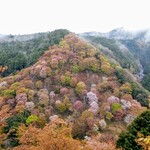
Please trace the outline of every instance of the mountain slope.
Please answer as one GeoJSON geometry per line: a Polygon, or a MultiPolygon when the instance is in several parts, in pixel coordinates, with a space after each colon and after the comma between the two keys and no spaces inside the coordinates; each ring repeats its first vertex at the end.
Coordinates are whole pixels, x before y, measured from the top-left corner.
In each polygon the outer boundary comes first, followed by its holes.
{"type": "Polygon", "coordinates": [[[129,74],[119,66],[109,61],[109,59],[92,45],[80,39],[75,34],[69,34],[57,45],[51,46],[39,59],[35,64],[28,68],[22,70],[13,76],[9,76],[4,78],[0,78],[0,140],[1,147],[5,149],[8,148],[16,147],[16,149],[42,149],[42,146],[54,145],[62,142],[61,139],[68,145],[73,139],[71,138],[80,139],[80,140],[85,139],[85,150],[87,145],[89,149],[99,148],[105,145],[105,149],[115,149],[115,143],[118,133],[125,129],[127,124],[129,123],[146,108],[141,106],[140,104],[147,105],[147,101],[148,95],[142,90],[137,81],[131,78],[129,74]],[[54,135],[51,140],[40,141],[41,138],[36,137],[36,134],[48,139],[50,130],[51,134],[56,132],[58,135],[54,135]],[[104,137],[107,137],[110,132],[112,136],[105,142],[104,137]],[[63,119],[58,122],[54,120],[63,119]],[[133,99],[136,98],[140,103],[133,99]],[[45,135],[41,134],[43,130],[45,135]],[[63,138],[57,138],[58,137],[62,137],[63,134],[63,138]],[[66,142],[68,139],[70,142],[66,142]]]}
{"type": "Polygon", "coordinates": [[[122,28],[118,28],[111,31],[107,33],[103,33],[103,34],[95,32],[84,33],[79,36],[81,36],[87,39],[94,44],[98,45],[105,55],[106,54],[109,58],[110,59],[117,60],[123,68],[127,68],[131,73],[138,74],[135,76],[137,76],[139,80],[146,89],[150,91],[150,85],[149,87],[150,77],[150,58],[149,60],[150,54],[150,43],[149,45],[150,37],[150,32],[149,30],[137,31],[131,32],[133,31],[128,31],[122,28]]]}
{"type": "Polygon", "coordinates": [[[123,68],[127,68],[128,69],[133,73],[139,72],[138,71],[138,62],[136,62],[136,60],[130,51],[128,51],[128,50],[125,46],[118,42],[112,39],[108,39],[104,37],[87,36],[84,36],[85,40],[86,39],[93,44],[99,45],[98,46],[103,53],[109,57],[109,59],[113,59],[115,61],[119,62],[119,63],[123,68]]]}
{"type": "Polygon", "coordinates": [[[18,71],[31,65],[35,63],[38,59],[44,52],[44,51],[48,49],[49,46],[56,44],[58,44],[63,37],[69,33],[69,31],[67,30],[59,29],[61,30],[57,30],[50,32],[33,34],[31,35],[23,35],[17,36],[15,35],[5,36],[1,38],[0,39],[0,66],[7,66],[8,68],[6,71],[1,74],[0,75],[5,76],[6,76],[12,73],[16,73],[16,71],[18,71]]]}

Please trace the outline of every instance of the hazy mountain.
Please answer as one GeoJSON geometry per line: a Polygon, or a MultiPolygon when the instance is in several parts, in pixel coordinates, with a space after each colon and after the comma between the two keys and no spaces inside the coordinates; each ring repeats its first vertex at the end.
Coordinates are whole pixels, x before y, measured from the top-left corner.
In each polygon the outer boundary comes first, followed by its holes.
{"type": "Polygon", "coordinates": [[[1,39],[5,37],[7,35],[0,34],[0,42],[1,40],[1,39]]]}
{"type": "Polygon", "coordinates": [[[106,37],[107,38],[120,40],[123,39],[121,40],[130,39],[137,39],[142,40],[146,42],[149,42],[150,40],[150,29],[148,29],[137,31],[130,31],[125,29],[121,27],[122,28],[118,28],[106,33],[96,32],[88,32],[82,33],[79,35],[86,36],[91,36],[100,37],[98,36],[102,37],[106,37]]]}
{"type": "Polygon", "coordinates": [[[45,35],[49,32],[44,32],[46,33],[39,33],[31,34],[17,35],[0,35],[0,42],[5,42],[20,41],[26,41],[39,38],[40,37],[47,36],[45,35]]]}
{"type": "Polygon", "coordinates": [[[130,31],[126,30],[123,28],[118,28],[106,33],[93,32],[89,32],[80,34],[81,37],[83,37],[93,44],[96,44],[109,58],[110,59],[117,60],[123,68],[126,68],[131,71],[129,72],[136,73],[139,78],[141,81],[144,87],[150,91],[150,84],[149,86],[150,78],[150,30],[148,29],[147,29],[139,31],[130,31]]]}

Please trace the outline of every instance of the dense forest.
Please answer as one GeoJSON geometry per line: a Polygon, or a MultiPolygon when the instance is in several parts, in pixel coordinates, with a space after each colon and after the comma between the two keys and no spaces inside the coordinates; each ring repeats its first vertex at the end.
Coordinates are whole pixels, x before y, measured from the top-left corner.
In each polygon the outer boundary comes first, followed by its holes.
{"type": "Polygon", "coordinates": [[[50,32],[27,35],[11,35],[3,37],[0,40],[0,124],[0,149],[6,149],[22,150],[26,149],[33,150],[67,150],[112,150],[119,149],[127,150],[131,149],[140,150],[149,148],[150,122],[149,111],[150,103],[149,88],[148,80],[150,80],[149,75],[149,43],[143,42],[137,39],[122,39],[118,40],[105,37],[93,36],[80,36],[81,38],[67,30],[60,30],[50,32]],[[139,81],[138,74],[142,68],[145,76],[139,81]]]}
{"type": "Polygon", "coordinates": [[[18,36],[9,35],[9,36],[4,38],[4,40],[1,39],[0,42],[0,66],[7,66],[8,68],[5,72],[1,73],[2,76],[6,76],[12,73],[14,73],[33,64],[38,60],[41,55],[43,55],[44,51],[48,49],[48,47],[59,43],[62,38],[67,34],[69,33],[69,31],[60,29],[62,30],[57,30],[50,32],[42,33],[38,33],[34,35],[18,36]]]}
{"type": "MultiPolygon", "coordinates": [[[[77,35],[71,33],[64,36],[58,44],[48,46],[48,50],[45,51],[34,64],[6,77],[0,77],[0,145],[1,149],[6,149],[22,150],[26,149],[33,150],[67,150],[113,150],[122,148],[125,150],[133,149],[133,145],[137,150],[150,146],[144,141],[149,141],[149,134],[150,128],[149,124],[150,120],[149,115],[149,93],[147,92],[127,69],[131,70],[131,67],[123,68],[119,57],[117,62],[112,61],[108,56],[95,45],[91,45],[89,42],[80,39],[77,35]]],[[[1,67],[1,72],[7,71],[7,67],[1,67]]],[[[113,55],[117,57],[117,52],[113,55]]],[[[125,61],[128,57],[123,57],[125,61]]]]}
{"type": "Polygon", "coordinates": [[[141,64],[143,67],[143,72],[145,75],[142,80],[141,82],[144,87],[148,90],[150,91],[150,84],[149,86],[150,78],[150,58],[149,60],[150,56],[150,44],[148,43],[142,42],[138,40],[122,40],[121,42],[126,45],[126,46],[135,57],[135,58],[140,60],[141,64]]]}
{"type": "Polygon", "coordinates": [[[138,72],[138,65],[135,60],[136,60],[132,54],[127,51],[122,51],[116,43],[117,42],[113,39],[110,39],[103,37],[87,36],[85,37],[83,37],[87,39],[94,44],[100,44],[104,47],[102,49],[100,46],[100,49],[105,55],[109,56],[110,60],[112,58],[118,62],[119,62],[122,67],[125,68],[126,68],[133,72],[133,73],[138,72]],[[106,49],[107,47],[107,51],[106,49]]]}
{"type": "Polygon", "coordinates": [[[139,76],[139,79],[144,87],[145,88],[150,91],[150,84],[149,86],[150,78],[150,43],[141,39],[141,35],[138,37],[131,39],[124,39],[121,37],[119,37],[123,39],[115,39],[116,33],[114,34],[115,31],[113,31],[111,36],[111,33],[109,33],[111,38],[110,38],[103,36],[100,33],[100,36],[91,36],[91,34],[88,35],[88,33],[81,35],[83,37],[93,44],[96,44],[104,54],[108,56],[111,60],[119,62],[120,65],[124,68],[128,69],[131,73],[136,75],[139,76]]]}

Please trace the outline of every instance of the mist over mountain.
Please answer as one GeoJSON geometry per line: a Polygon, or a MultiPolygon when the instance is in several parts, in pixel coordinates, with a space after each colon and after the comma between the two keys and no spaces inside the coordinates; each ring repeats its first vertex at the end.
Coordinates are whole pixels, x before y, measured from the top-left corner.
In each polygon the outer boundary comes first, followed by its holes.
{"type": "MultiPolygon", "coordinates": [[[[133,30],[128,30],[123,27],[119,27],[121,28],[117,28],[105,33],[101,32],[94,31],[81,33],[79,35],[85,36],[89,36],[104,37],[111,39],[116,39],[121,40],[121,39],[123,40],[128,39],[132,40],[130,39],[137,39],[142,40],[146,42],[149,42],[150,40],[150,29],[137,30],[131,31],[133,30]]],[[[10,35],[12,34],[8,35],[0,34],[0,42],[4,42],[19,41],[25,41],[30,40],[34,38],[37,38],[41,36],[44,36],[45,33],[43,32],[44,33],[40,32],[42,33],[27,34],[19,35],[10,35]]]]}
{"type": "Polygon", "coordinates": [[[112,31],[104,33],[98,32],[88,32],[82,33],[79,35],[86,36],[94,36],[98,37],[98,36],[102,37],[106,37],[107,38],[121,40],[121,39],[123,40],[127,39],[125,40],[130,39],[130,40],[133,39],[137,39],[142,40],[146,42],[149,42],[150,40],[150,29],[145,29],[137,31],[131,31],[124,29],[126,28],[120,27],[122,28],[117,28],[112,30],[112,31]]]}
{"type": "Polygon", "coordinates": [[[111,59],[117,60],[121,65],[124,69],[125,68],[129,69],[132,73],[136,73],[139,79],[143,85],[146,89],[150,90],[150,87],[148,83],[150,82],[150,59],[149,61],[150,55],[150,30],[148,29],[137,31],[130,31],[126,30],[123,28],[118,28],[106,33],[94,32],[88,32],[80,34],[78,34],[82,37],[83,37],[92,43],[95,44],[111,59]],[[105,49],[107,49],[108,47],[109,51],[105,49]]]}
{"type": "Polygon", "coordinates": [[[0,35],[0,43],[7,42],[20,41],[21,42],[22,41],[26,41],[39,38],[42,37],[43,37],[43,38],[47,36],[46,34],[48,34],[48,32],[43,33],[45,32],[41,33],[37,33],[31,34],[17,35],[11,35],[13,34],[7,35],[0,35]]]}
{"type": "Polygon", "coordinates": [[[6,35],[0,34],[0,38],[4,37],[6,35]]]}

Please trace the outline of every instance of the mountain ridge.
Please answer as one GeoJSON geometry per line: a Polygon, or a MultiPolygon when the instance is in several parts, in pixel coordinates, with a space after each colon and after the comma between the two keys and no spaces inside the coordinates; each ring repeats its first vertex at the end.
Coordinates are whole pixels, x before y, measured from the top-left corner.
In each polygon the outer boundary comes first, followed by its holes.
{"type": "Polygon", "coordinates": [[[122,27],[118,28],[112,30],[108,32],[103,33],[99,32],[87,32],[79,34],[79,35],[83,36],[87,36],[104,37],[112,39],[123,40],[128,39],[132,40],[130,39],[138,39],[142,40],[146,42],[149,42],[150,40],[150,29],[136,30],[135,31],[127,30],[122,27]]]}
{"type": "MultiPolygon", "coordinates": [[[[95,143],[99,148],[104,144],[106,149],[115,148],[115,142],[117,138],[109,139],[111,144],[107,144],[107,141],[101,142],[98,138],[103,139],[101,131],[104,131],[103,135],[107,136],[107,132],[111,132],[113,137],[117,137],[117,134],[126,128],[125,126],[131,122],[138,114],[146,109],[140,103],[144,101],[141,97],[138,97],[141,89],[136,82],[133,83],[132,79],[127,80],[127,73],[119,66],[117,66],[109,61],[105,55],[95,47],[86,41],[82,40],[73,33],[67,35],[61,40],[59,44],[51,46],[39,59],[36,63],[29,67],[24,69],[12,76],[0,78],[0,120],[1,118],[0,130],[3,133],[1,137],[0,143],[3,148],[17,148],[21,150],[21,148],[28,149],[32,147],[41,149],[41,145],[40,141],[37,145],[33,145],[30,141],[27,145],[26,143],[31,138],[23,139],[29,135],[25,133],[31,134],[33,138],[32,140],[36,142],[36,135],[34,131],[39,130],[45,131],[47,128],[46,124],[57,126],[57,129],[61,129],[60,122],[55,122],[55,119],[63,119],[64,123],[60,120],[62,125],[67,124],[71,132],[69,137],[73,140],[78,139],[87,139],[85,144],[90,145],[91,149],[95,148],[95,143]],[[94,140],[94,145],[89,141],[94,140]],[[89,137],[92,140],[88,141],[89,137]],[[72,139],[73,136],[76,139],[72,139]],[[138,98],[137,101],[134,99],[138,98]],[[116,134],[116,129],[118,130],[116,134]]],[[[55,135],[53,139],[48,141],[59,140],[55,135]]],[[[45,137],[50,135],[45,133],[45,137]]],[[[47,145],[50,146],[56,142],[47,145]]],[[[61,132],[57,134],[61,136],[61,132]]]]}

